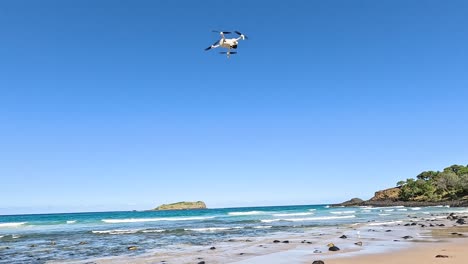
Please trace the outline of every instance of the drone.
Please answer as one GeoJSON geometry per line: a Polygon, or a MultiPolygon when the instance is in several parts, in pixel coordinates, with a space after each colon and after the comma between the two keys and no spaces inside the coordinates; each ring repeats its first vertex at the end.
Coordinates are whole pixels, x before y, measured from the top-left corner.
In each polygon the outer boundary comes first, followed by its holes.
{"type": "Polygon", "coordinates": [[[220,47],[229,49],[228,50],[227,52],[218,52],[221,54],[226,54],[228,59],[229,59],[231,54],[237,54],[237,52],[233,51],[230,50],[233,49],[237,49],[238,43],[240,40],[244,40],[249,39],[245,35],[238,31],[233,31],[240,37],[236,38],[225,38],[225,35],[230,34],[231,34],[231,32],[225,31],[217,31],[213,30],[213,32],[219,33],[221,35],[221,39],[212,44],[212,45],[205,49],[205,51],[212,49],[220,47]]]}

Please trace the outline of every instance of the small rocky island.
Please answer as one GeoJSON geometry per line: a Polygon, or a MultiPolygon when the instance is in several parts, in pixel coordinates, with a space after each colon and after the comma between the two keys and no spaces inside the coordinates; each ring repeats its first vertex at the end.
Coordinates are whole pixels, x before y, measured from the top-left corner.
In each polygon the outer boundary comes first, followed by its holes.
{"type": "Polygon", "coordinates": [[[203,201],[189,202],[183,201],[185,202],[180,202],[169,204],[164,204],[157,207],[153,210],[188,210],[201,209],[205,209],[207,208],[205,203],[203,201]]]}

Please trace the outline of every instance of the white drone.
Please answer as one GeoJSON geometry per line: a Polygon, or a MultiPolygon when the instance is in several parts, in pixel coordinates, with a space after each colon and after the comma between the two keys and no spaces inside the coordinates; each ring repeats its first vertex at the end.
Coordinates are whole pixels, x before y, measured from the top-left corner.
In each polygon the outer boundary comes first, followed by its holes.
{"type": "Polygon", "coordinates": [[[231,49],[237,49],[238,44],[239,40],[244,40],[249,39],[245,35],[237,31],[233,31],[240,36],[237,38],[231,38],[229,39],[225,38],[225,34],[231,34],[231,32],[221,31],[214,31],[213,29],[213,32],[217,32],[221,35],[221,39],[212,44],[211,46],[205,49],[205,51],[219,47],[226,48],[229,50],[226,52],[220,52],[220,54],[226,54],[228,59],[229,59],[231,54],[237,54],[237,52],[231,52],[231,49]]]}

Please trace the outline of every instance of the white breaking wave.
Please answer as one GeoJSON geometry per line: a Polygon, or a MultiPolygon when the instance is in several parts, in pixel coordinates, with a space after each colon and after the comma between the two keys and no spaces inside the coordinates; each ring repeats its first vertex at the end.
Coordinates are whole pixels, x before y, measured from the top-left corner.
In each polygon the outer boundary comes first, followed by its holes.
{"type": "Polygon", "coordinates": [[[380,216],[389,216],[390,214],[381,213],[381,214],[378,215],[380,216]]]}
{"type": "Polygon", "coordinates": [[[328,205],[326,206],[323,207],[325,208],[330,208],[330,206],[328,205]]]}
{"type": "Polygon", "coordinates": [[[396,210],[400,211],[407,211],[407,209],[406,208],[403,208],[399,209],[396,210]]]}
{"type": "Polygon", "coordinates": [[[311,213],[293,213],[277,214],[273,214],[273,216],[279,216],[277,217],[288,216],[298,216],[313,215],[313,213],[309,212],[311,213]]]}
{"type": "Polygon", "coordinates": [[[0,235],[0,239],[4,237],[3,235],[0,235]]]}
{"type": "Polygon", "coordinates": [[[157,229],[155,230],[143,230],[142,233],[158,233],[166,231],[166,230],[161,229],[157,229]]]}
{"type": "Polygon", "coordinates": [[[230,212],[227,214],[233,216],[237,216],[254,215],[258,215],[264,213],[260,211],[248,211],[246,212],[230,212]]]}
{"type": "Polygon", "coordinates": [[[114,230],[110,230],[96,231],[92,231],[92,233],[97,234],[113,234],[111,235],[120,234],[133,234],[138,232],[142,230],[140,229],[132,229],[128,230],[122,229],[118,229],[114,230]]]}
{"type": "Polygon", "coordinates": [[[21,237],[20,235],[12,235],[13,240],[14,239],[17,239],[21,237]]]}
{"type": "Polygon", "coordinates": [[[354,211],[339,211],[335,212],[329,212],[332,214],[353,214],[356,212],[354,211]]]}
{"type": "Polygon", "coordinates": [[[240,226],[238,227],[218,227],[204,228],[200,228],[184,229],[186,231],[206,232],[212,232],[226,230],[238,229],[242,229],[245,228],[240,226]]]}
{"type": "Polygon", "coordinates": [[[184,217],[176,218],[178,217],[166,218],[140,218],[120,219],[102,219],[101,221],[105,222],[106,223],[125,223],[144,222],[165,221],[182,221],[199,220],[203,220],[210,219],[214,218],[214,216],[212,217],[184,217]]]}
{"type": "Polygon", "coordinates": [[[329,220],[346,219],[355,217],[355,215],[348,215],[344,216],[328,216],[318,217],[300,218],[280,219],[269,219],[261,220],[261,222],[270,223],[270,222],[285,221],[297,222],[300,221],[312,221],[329,220]]]}
{"type": "Polygon", "coordinates": [[[279,221],[283,220],[281,219],[264,219],[266,220],[261,220],[261,222],[268,223],[279,221]]]}
{"type": "Polygon", "coordinates": [[[9,228],[18,227],[23,225],[27,223],[28,222],[12,222],[8,223],[0,223],[0,228],[9,228]]]}
{"type": "Polygon", "coordinates": [[[419,207],[413,207],[415,208],[411,208],[411,210],[421,210],[421,208],[419,207]]]}
{"type": "Polygon", "coordinates": [[[271,226],[255,226],[252,228],[259,229],[265,229],[273,227],[271,226]]]}
{"type": "Polygon", "coordinates": [[[309,211],[316,211],[316,209],[309,209],[309,211]]]}
{"type": "Polygon", "coordinates": [[[72,224],[76,223],[76,220],[70,220],[65,222],[68,224],[72,224]]]}
{"type": "Polygon", "coordinates": [[[383,211],[387,212],[391,212],[395,210],[396,209],[386,209],[383,211]]]}
{"type": "Polygon", "coordinates": [[[392,221],[390,222],[385,222],[371,223],[368,225],[372,226],[387,225],[398,223],[400,223],[403,221],[392,221]]]}

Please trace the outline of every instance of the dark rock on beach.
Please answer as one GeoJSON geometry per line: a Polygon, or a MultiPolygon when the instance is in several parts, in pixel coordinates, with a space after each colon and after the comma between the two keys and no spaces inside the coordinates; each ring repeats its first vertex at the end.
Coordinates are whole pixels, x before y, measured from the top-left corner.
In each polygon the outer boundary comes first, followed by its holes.
{"type": "Polygon", "coordinates": [[[286,240],[281,243],[290,243],[288,242],[290,241],[286,240]]]}
{"type": "Polygon", "coordinates": [[[215,250],[217,248],[213,246],[213,247],[210,248],[210,250],[215,250]]]}
{"type": "Polygon", "coordinates": [[[346,235],[343,235],[338,238],[345,239],[348,237],[346,235]]]}
{"type": "Polygon", "coordinates": [[[462,224],[460,225],[466,224],[466,223],[465,219],[461,218],[456,221],[457,224],[462,224]]]}
{"type": "Polygon", "coordinates": [[[435,258],[448,258],[448,256],[446,255],[436,255],[435,258]]]}
{"type": "Polygon", "coordinates": [[[329,243],[327,246],[329,247],[329,251],[338,251],[341,250],[332,243],[329,243]]]}
{"type": "Polygon", "coordinates": [[[405,239],[410,239],[414,237],[411,236],[405,236],[401,238],[405,239]]]}
{"type": "Polygon", "coordinates": [[[360,241],[353,244],[360,246],[361,246],[364,244],[360,241]]]}
{"type": "Polygon", "coordinates": [[[313,261],[312,264],[325,264],[324,261],[320,260],[316,260],[318,261],[313,261]]]}
{"type": "Polygon", "coordinates": [[[205,264],[205,261],[201,261],[199,262],[197,263],[199,264],[205,264]]]}
{"type": "Polygon", "coordinates": [[[280,243],[280,241],[278,240],[274,240],[273,243],[280,243]]]}

